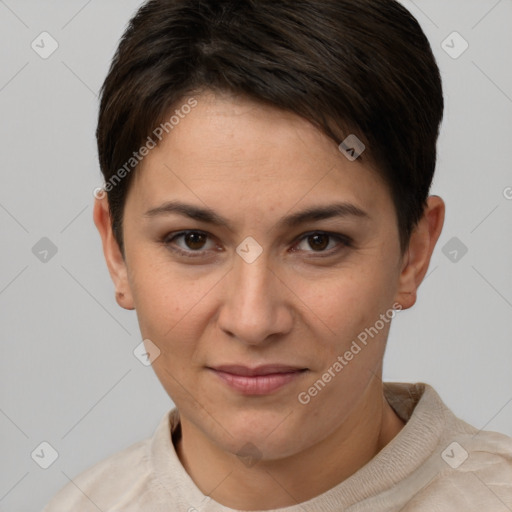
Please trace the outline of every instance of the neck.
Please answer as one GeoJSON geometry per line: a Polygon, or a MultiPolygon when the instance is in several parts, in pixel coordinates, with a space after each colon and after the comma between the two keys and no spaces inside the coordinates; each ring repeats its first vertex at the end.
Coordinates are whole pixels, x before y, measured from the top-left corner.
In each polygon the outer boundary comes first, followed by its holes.
{"type": "Polygon", "coordinates": [[[271,509],[291,506],[311,499],[327,491],[348,478],[367,463],[400,432],[405,424],[395,413],[384,398],[381,380],[378,387],[370,386],[346,421],[328,437],[304,451],[281,460],[262,460],[252,467],[244,467],[232,454],[223,452],[203,435],[204,434],[182,417],[182,438],[177,442],[176,451],[184,468],[201,491],[224,506],[245,511],[271,509]]]}

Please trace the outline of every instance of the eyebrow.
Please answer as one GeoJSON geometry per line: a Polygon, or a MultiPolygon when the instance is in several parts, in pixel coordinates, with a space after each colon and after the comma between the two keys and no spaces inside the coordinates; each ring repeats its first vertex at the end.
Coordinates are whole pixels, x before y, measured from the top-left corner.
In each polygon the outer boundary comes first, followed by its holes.
{"type": "MultiPolygon", "coordinates": [[[[353,217],[365,219],[370,219],[369,214],[357,206],[347,202],[342,202],[318,207],[311,207],[297,213],[292,214],[283,218],[278,222],[278,226],[292,228],[308,222],[313,222],[338,217],[353,217]]],[[[177,201],[170,201],[149,210],[143,215],[148,218],[152,218],[174,214],[184,216],[197,221],[228,228],[229,230],[233,231],[229,221],[214,211],[209,208],[192,205],[177,201]]]]}

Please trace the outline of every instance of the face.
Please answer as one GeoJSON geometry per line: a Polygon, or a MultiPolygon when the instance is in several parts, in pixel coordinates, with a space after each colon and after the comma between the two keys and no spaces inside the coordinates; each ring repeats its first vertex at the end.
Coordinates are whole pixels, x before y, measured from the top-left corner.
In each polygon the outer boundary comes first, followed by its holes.
{"type": "Polygon", "coordinates": [[[350,162],[333,142],[301,117],[246,100],[205,94],[197,97],[198,104],[143,161],[134,178],[125,204],[124,231],[127,298],[136,309],[142,336],[158,347],[160,354],[153,363],[156,374],[179,409],[182,420],[227,452],[236,453],[249,442],[270,460],[299,453],[332,434],[348,418],[380,372],[391,317],[399,292],[402,263],[395,210],[387,187],[370,167],[360,159],[350,162]]]}

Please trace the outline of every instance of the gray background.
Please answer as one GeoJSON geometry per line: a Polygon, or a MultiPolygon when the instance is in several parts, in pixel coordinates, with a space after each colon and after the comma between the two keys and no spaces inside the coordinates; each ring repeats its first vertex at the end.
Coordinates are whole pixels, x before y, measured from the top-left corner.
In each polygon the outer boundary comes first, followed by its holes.
{"type": "MultiPolygon", "coordinates": [[[[0,267],[1,356],[0,361],[0,421],[1,441],[0,511],[38,511],[72,477],[107,456],[151,435],[159,420],[172,405],[150,368],[142,365],[132,353],[141,340],[135,314],[118,308],[92,218],[93,190],[101,184],[94,137],[99,90],[124,27],[141,2],[137,0],[77,0],[44,1],[0,0],[0,110],[1,114],[0,267]],[[43,30],[49,32],[60,46],[48,59],[41,58],[30,46],[43,30]],[[58,452],[58,459],[45,471],[31,457],[32,452],[49,457],[48,449],[36,450],[44,440],[58,452]],[[41,262],[41,247],[35,245],[45,236],[59,249],[41,262]]],[[[511,167],[512,141],[512,2],[508,0],[420,0],[404,2],[427,32],[442,71],[447,106],[439,146],[439,163],[433,191],[447,202],[446,223],[416,306],[399,314],[393,323],[385,363],[385,380],[431,383],[456,414],[477,427],[512,434],[512,171],[511,167]],[[455,30],[470,44],[466,52],[454,59],[442,48],[442,43],[455,30]]],[[[451,36],[444,45],[452,54],[462,48],[460,40],[451,36]]]]}

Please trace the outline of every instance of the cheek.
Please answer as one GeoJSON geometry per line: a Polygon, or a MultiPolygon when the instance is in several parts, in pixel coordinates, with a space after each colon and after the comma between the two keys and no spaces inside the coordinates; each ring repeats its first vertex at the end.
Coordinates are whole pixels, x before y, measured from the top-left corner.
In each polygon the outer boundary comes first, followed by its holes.
{"type": "Polygon", "coordinates": [[[206,311],[209,303],[208,293],[218,280],[206,275],[201,277],[197,276],[191,277],[190,271],[181,273],[175,267],[165,263],[159,264],[154,262],[145,266],[138,260],[137,272],[133,273],[131,287],[134,299],[140,330],[143,338],[151,340],[160,350],[159,356],[152,364],[154,371],[164,387],[174,400],[187,400],[191,397],[184,391],[190,387],[189,378],[196,356],[202,334],[209,316],[206,311]]]}
{"type": "Polygon", "coordinates": [[[197,314],[209,291],[218,280],[209,273],[201,272],[199,266],[194,269],[186,268],[181,269],[176,263],[171,263],[162,255],[158,253],[141,251],[131,255],[129,276],[131,289],[137,313],[142,334],[163,341],[177,329],[189,324],[191,315],[197,314]]]}
{"type": "Polygon", "coordinates": [[[388,311],[393,302],[395,285],[391,273],[385,271],[385,267],[374,265],[361,269],[354,267],[341,270],[316,281],[297,280],[291,288],[296,296],[300,298],[299,307],[302,311],[310,326],[316,326],[317,334],[316,338],[333,349],[340,350],[363,330],[368,327],[373,326],[380,316],[388,311]]]}

